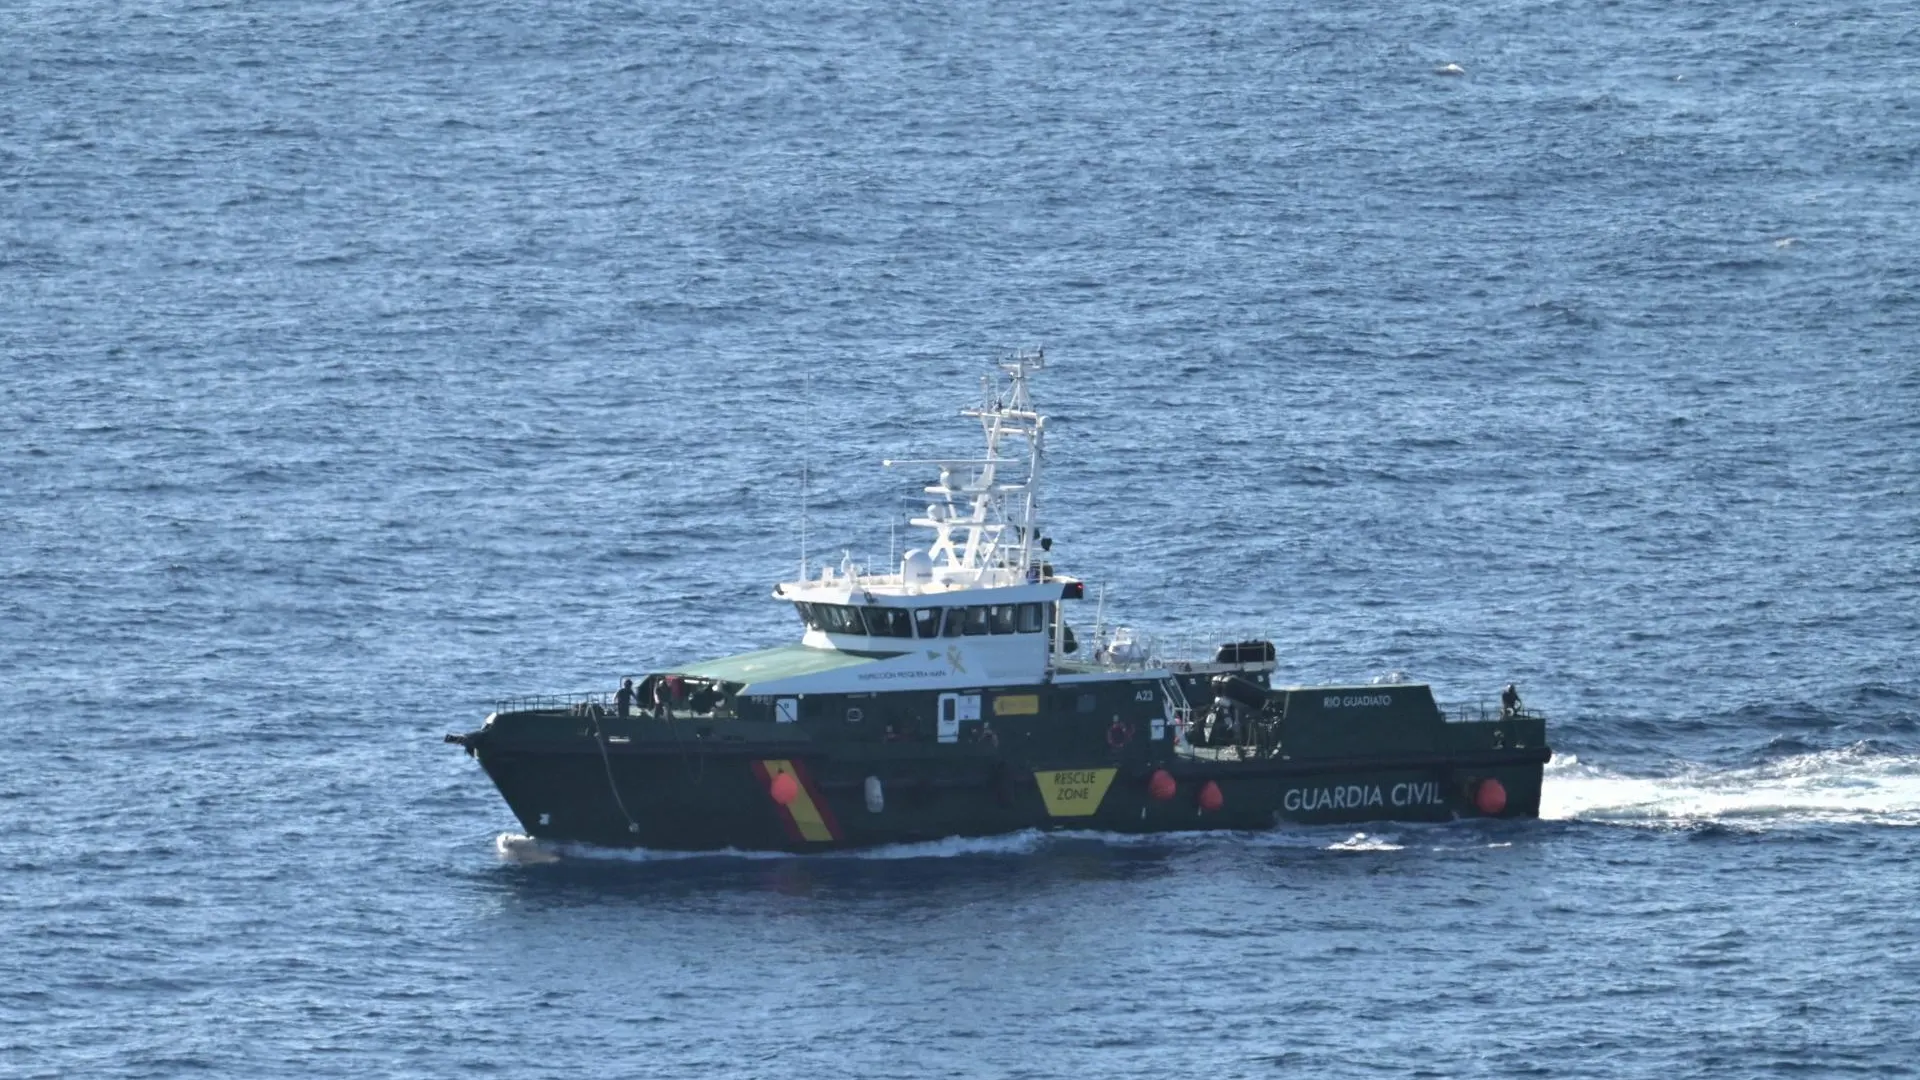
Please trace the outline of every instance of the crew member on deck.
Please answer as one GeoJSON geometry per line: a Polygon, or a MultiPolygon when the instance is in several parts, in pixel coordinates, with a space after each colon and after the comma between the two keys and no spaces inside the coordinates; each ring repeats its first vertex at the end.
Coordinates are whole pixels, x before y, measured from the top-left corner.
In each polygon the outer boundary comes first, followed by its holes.
{"type": "Polygon", "coordinates": [[[655,676],[654,691],[654,714],[657,719],[672,719],[672,706],[680,696],[673,685],[679,676],[655,676]]]}
{"type": "Polygon", "coordinates": [[[720,696],[712,684],[705,684],[688,694],[688,706],[695,714],[706,714],[712,711],[720,696]]]}
{"type": "Polygon", "coordinates": [[[1514,683],[1508,683],[1501,696],[1502,710],[1503,717],[1511,717],[1517,715],[1520,709],[1521,699],[1514,683]]]}
{"type": "Polygon", "coordinates": [[[634,697],[634,692],[631,677],[623,679],[621,686],[615,694],[616,715],[623,717],[629,716],[634,697]]]}

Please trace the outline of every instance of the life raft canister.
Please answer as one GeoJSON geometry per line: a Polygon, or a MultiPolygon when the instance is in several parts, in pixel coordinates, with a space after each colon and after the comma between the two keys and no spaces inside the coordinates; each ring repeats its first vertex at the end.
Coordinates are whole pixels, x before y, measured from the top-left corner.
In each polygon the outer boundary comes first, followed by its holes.
{"type": "Polygon", "coordinates": [[[1268,691],[1253,681],[1237,675],[1223,674],[1216,677],[1211,681],[1216,697],[1223,697],[1249,708],[1257,710],[1265,706],[1268,700],[1268,691]]]}

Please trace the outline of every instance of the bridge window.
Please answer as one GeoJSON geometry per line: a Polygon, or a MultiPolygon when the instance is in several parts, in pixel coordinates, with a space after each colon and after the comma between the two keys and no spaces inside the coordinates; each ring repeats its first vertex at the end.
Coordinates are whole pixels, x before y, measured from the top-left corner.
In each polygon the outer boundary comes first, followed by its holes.
{"type": "Polygon", "coordinates": [[[882,637],[912,638],[914,633],[912,616],[906,609],[875,606],[864,608],[867,623],[873,636],[882,637]]]}
{"type": "Polygon", "coordinates": [[[809,629],[818,630],[825,629],[814,609],[815,605],[804,602],[795,602],[795,608],[803,622],[809,629]]]}
{"type": "Polygon", "coordinates": [[[915,610],[914,614],[919,637],[925,639],[936,638],[940,636],[942,608],[922,608],[915,610]]]}
{"type": "Polygon", "coordinates": [[[962,635],[966,609],[962,607],[947,608],[943,627],[942,636],[948,638],[958,637],[962,635]]]}
{"type": "Polygon", "coordinates": [[[989,616],[987,606],[973,605],[965,608],[963,633],[968,636],[986,635],[989,631],[989,616]]]}
{"type": "Polygon", "coordinates": [[[992,605],[989,610],[989,618],[992,634],[999,635],[1015,633],[1016,627],[1016,605],[992,605]]]}
{"type": "Polygon", "coordinates": [[[1036,633],[1042,631],[1044,627],[1041,603],[1031,602],[1018,605],[1018,630],[1022,633],[1036,633]]]}
{"type": "Polygon", "coordinates": [[[867,627],[857,608],[844,605],[824,604],[814,604],[814,611],[821,624],[821,629],[833,633],[863,635],[867,635],[867,627]]]}

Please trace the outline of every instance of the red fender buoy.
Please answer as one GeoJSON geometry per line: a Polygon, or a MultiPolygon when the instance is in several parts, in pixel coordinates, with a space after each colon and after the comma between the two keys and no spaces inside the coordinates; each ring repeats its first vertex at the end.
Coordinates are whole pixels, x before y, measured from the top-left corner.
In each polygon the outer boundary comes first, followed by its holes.
{"type": "Polygon", "coordinates": [[[1217,812],[1222,806],[1224,802],[1223,794],[1216,782],[1209,780],[1201,788],[1198,793],[1198,805],[1203,812],[1217,812]]]}
{"type": "Polygon", "coordinates": [[[799,796],[799,785],[793,773],[783,772],[773,777],[769,785],[769,792],[773,800],[783,807],[789,805],[799,796]]]}
{"type": "Polygon", "coordinates": [[[1177,783],[1171,775],[1164,770],[1157,770],[1151,775],[1147,788],[1149,796],[1156,801],[1164,802],[1173,798],[1177,791],[1177,783]]]}
{"type": "Polygon", "coordinates": [[[1498,815],[1506,808],[1507,796],[1504,786],[1497,778],[1486,778],[1477,785],[1474,794],[1474,802],[1476,807],[1482,814],[1490,816],[1498,815]]]}

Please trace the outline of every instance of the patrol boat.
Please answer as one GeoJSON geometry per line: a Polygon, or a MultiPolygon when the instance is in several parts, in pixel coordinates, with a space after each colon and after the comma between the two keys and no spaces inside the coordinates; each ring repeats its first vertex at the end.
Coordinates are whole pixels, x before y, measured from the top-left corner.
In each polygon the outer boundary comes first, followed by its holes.
{"type": "Polygon", "coordinates": [[[845,563],[774,585],[772,599],[793,606],[804,629],[798,642],[648,673],[632,691],[504,703],[475,731],[445,737],[478,759],[527,833],[540,840],[620,847],[809,851],[1034,830],[1077,829],[1135,833],[1309,824],[1537,816],[1546,746],[1544,717],[1511,704],[1497,713],[1444,714],[1427,685],[1408,682],[1321,686],[1273,686],[1277,652],[1269,640],[1231,641],[1196,657],[1168,657],[1148,639],[1121,629],[1081,643],[1068,616],[1087,600],[1084,580],[1058,571],[1039,514],[1047,417],[1035,409],[1028,384],[1045,360],[1033,351],[1000,362],[1002,376],[983,380],[984,403],[961,412],[982,425],[985,452],[973,458],[884,463],[938,471],[924,515],[911,520],[932,538],[879,574],[845,563]]]}

